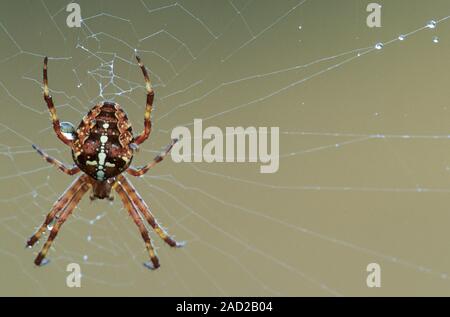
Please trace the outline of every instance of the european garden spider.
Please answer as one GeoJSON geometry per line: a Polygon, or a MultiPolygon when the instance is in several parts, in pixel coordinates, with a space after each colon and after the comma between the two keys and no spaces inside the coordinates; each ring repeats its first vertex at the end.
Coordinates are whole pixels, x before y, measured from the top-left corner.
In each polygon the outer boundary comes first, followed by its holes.
{"type": "Polygon", "coordinates": [[[136,57],[145,79],[147,96],[144,123],[144,131],[135,138],[132,133],[132,128],[125,113],[117,103],[109,102],[97,103],[84,117],[76,130],[71,124],[67,123],[60,124],[52,98],[49,94],[47,71],[48,57],[44,59],[43,77],[44,85],[44,97],[50,113],[54,131],[60,140],[71,147],[73,160],[75,164],[70,167],[46,154],[34,144],[33,147],[47,162],[54,165],[63,172],[71,176],[81,171],[83,172],[66,190],[55,203],[42,224],[36,232],[27,242],[27,246],[31,248],[46,230],[53,223],[49,237],[34,262],[38,266],[48,263],[45,257],[53,241],[64,223],[87,191],[92,188],[91,200],[108,198],[112,200],[111,190],[115,189],[125,207],[139,229],[150,257],[151,262],[143,263],[147,268],[154,269],[159,268],[159,261],[153,247],[151,239],[142,219],[142,215],[156,233],[169,245],[173,247],[181,247],[185,243],[174,241],[159,224],[144,201],[124,175],[124,171],[134,176],[141,176],[165,158],[178,139],[173,139],[161,154],[155,157],[152,162],[139,168],[130,167],[134,150],[149,137],[151,130],[151,116],[154,93],[147,71],[137,55],[136,57]]]}

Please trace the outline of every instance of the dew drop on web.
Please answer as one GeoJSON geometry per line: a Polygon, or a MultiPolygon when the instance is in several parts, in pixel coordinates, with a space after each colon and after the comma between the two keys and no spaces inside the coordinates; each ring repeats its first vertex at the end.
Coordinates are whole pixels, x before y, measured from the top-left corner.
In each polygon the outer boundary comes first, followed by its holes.
{"type": "Polygon", "coordinates": [[[434,20],[430,20],[427,24],[426,26],[431,29],[432,29],[436,28],[437,24],[438,23],[434,20]]]}

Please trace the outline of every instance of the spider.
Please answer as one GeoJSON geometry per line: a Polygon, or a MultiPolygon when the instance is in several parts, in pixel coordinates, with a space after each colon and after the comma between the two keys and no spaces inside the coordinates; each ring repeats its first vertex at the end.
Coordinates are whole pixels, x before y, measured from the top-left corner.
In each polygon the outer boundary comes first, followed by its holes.
{"type": "Polygon", "coordinates": [[[143,264],[150,269],[157,269],[160,265],[147,229],[143,221],[142,215],[159,237],[172,247],[182,247],[185,242],[177,242],[160,226],[147,205],[133,186],[122,173],[126,172],[134,176],[142,176],[167,156],[178,139],[173,139],[163,152],[155,157],[153,161],[146,165],[138,168],[130,166],[133,157],[133,153],[150,135],[152,126],[151,121],[151,115],[154,97],[154,92],[146,69],[138,56],[136,58],[145,79],[147,97],[143,132],[137,136],[133,136],[132,129],[126,114],[119,104],[106,101],[96,104],[84,117],[76,130],[69,122],[60,123],[48,86],[47,68],[48,58],[45,56],[43,71],[44,97],[50,113],[54,131],[59,139],[71,148],[74,164],[69,166],[51,157],[35,145],[32,146],[46,161],[68,175],[73,175],[82,172],[58,199],[55,203],[42,224],[27,242],[27,247],[31,248],[49,228],[49,236],[34,262],[38,267],[50,262],[46,257],[47,253],[62,226],[76,207],[84,195],[91,189],[90,200],[101,199],[113,199],[111,192],[115,190],[129,214],[138,228],[144,241],[151,261],[143,264]]]}

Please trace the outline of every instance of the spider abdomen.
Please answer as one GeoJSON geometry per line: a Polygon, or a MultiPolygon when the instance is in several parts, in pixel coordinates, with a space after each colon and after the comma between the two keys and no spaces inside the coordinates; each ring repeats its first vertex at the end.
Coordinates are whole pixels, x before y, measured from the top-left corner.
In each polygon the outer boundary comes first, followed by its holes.
{"type": "Polygon", "coordinates": [[[73,158],[78,167],[84,172],[98,181],[104,181],[118,175],[128,168],[131,162],[133,155],[133,149],[129,146],[133,141],[132,128],[125,113],[118,104],[107,102],[95,105],[82,120],[76,132],[76,139],[74,143],[73,158]]]}

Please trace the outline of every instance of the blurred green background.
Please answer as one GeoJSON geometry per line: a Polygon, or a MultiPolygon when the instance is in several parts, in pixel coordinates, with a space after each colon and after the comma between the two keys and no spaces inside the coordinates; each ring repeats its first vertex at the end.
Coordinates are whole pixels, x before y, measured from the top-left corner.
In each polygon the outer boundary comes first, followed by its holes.
{"type": "Polygon", "coordinates": [[[267,0],[191,1],[79,1],[83,20],[81,29],[66,26],[66,1],[2,1],[0,13],[0,101],[4,111],[0,117],[0,295],[46,296],[113,295],[136,296],[202,295],[231,296],[313,296],[450,295],[450,215],[449,76],[450,20],[442,20],[435,29],[424,28],[427,22],[450,16],[449,0],[380,0],[382,28],[368,28],[366,22],[368,0],[343,0],[271,1],[267,0]],[[32,262],[42,243],[30,251],[23,246],[72,179],[43,161],[30,147],[35,142],[52,156],[71,164],[70,150],[54,136],[42,95],[41,78],[43,56],[49,55],[49,83],[61,120],[77,123],[93,104],[102,100],[115,100],[126,110],[136,132],[142,129],[145,98],[142,75],[134,60],[135,48],[149,69],[156,92],[153,134],[133,160],[138,165],[149,162],[170,139],[170,132],[175,126],[192,125],[194,118],[204,118],[203,127],[276,126],[280,128],[280,170],[274,174],[259,174],[259,163],[175,163],[168,158],[144,177],[131,179],[158,219],[176,238],[189,242],[184,249],[172,250],[153,234],[162,266],[158,271],[147,271],[141,263],[148,260],[140,234],[117,198],[113,203],[84,199],[63,228],[49,254],[50,265],[37,269],[32,262]],[[66,287],[67,264],[79,263],[82,271],[82,288],[66,287]],[[381,265],[382,288],[368,288],[366,266],[373,261],[381,265]],[[400,35],[416,31],[403,41],[395,40],[400,35]],[[385,43],[383,50],[372,49],[377,42],[385,43]]]}

